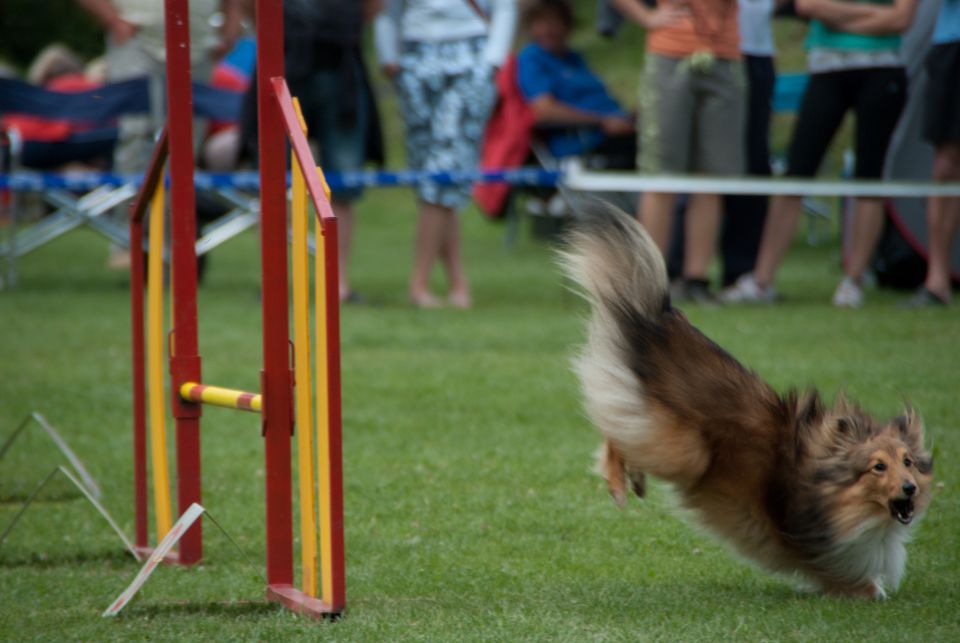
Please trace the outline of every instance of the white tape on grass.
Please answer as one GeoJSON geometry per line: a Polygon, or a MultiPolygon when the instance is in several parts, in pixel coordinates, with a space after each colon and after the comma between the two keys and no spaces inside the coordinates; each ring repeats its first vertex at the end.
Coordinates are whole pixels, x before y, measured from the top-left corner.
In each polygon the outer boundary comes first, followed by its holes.
{"type": "Polygon", "coordinates": [[[205,511],[201,505],[193,503],[176,522],[150,555],[146,562],[132,582],[111,604],[101,615],[105,617],[117,615],[123,608],[136,594],[157,567],[170,552],[187,530],[205,511]]]}
{"type": "Polygon", "coordinates": [[[223,534],[234,547],[239,551],[245,562],[262,580],[266,584],[266,578],[256,570],[252,560],[240,546],[236,540],[230,535],[218,521],[198,503],[192,503],[176,522],[147,558],[145,563],[131,583],[119,595],[100,616],[107,617],[117,616],[122,609],[130,602],[147,581],[155,570],[167,557],[188,529],[202,516],[206,516],[223,534]]]}

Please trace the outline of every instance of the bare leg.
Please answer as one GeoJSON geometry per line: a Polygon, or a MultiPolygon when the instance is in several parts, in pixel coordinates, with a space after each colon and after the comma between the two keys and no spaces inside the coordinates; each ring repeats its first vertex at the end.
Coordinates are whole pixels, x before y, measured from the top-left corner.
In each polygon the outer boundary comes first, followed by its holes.
{"type": "Polygon", "coordinates": [[[440,256],[447,275],[449,287],[449,293],[448,297],[451,304],[456,307],[465,309],[471,307],[472,303],[469,284],[462,259],[462,248],[460,232],[460,218],[454,211],[446,219],[440,256]]]}
{"type": "Polygon", "coordinates": [[[664,193],[648,192],[643,194],[640,201],[638,217],[640,221],[660,249],[665,258],[669,249],[676,195],[671,193],[664,193]]]}
{"type": "Polygon", "coordinates": [[[774,282],[778,268],[789,249],[797,227],[802,208],[802,197],[777,195],[772,197],[762,236],[756,264],[754,271],[754,278],[757,284],[763,288],[770,287],[774,282]]]}
{"type": "Polygon", "coordinates": [[[950,265],[952,247],[960,227],[960,197],[930,197],[928,207],[928,216],[929,261],[927,275],[925,281],[925,287],[945,301],[949,301],[951,294],[950,265]]]}
{"type": "Polygon", "coordinates": [[[351,203],[333,199],[332,204],[334,213],[337,218],[338,248],[339,292],[340,301],[344,301],[351,293],[348,272],[349,257],[354,224],[354,210],[351,203]]]}
{"type": "Polygon", "coordinates": [[[692,196],[687,211],[685,222],[685,244],[683,276],[688,279],[707,279],[709,266],[715,250],[720,223],[721,199],[719,195],[713,194],[697,194],[692,196]]]}
{"type": "MultiPolygon", "coordinates": [[[[960,228],[960,197],[931,197],[928,202],[927,218],[928,222],[929,258],[925,287],[945,301],[949,301],[951,293],[950,270],[951,251],[953,243],[960,228]]],[[[960,143],[950,142],[937,146],[934,163],[934,179],[939,181],[960,180],[960,143]]]]}
{"type": "Polygon", "coordinates": [[[858,198],[855,202],[852,229],[852,240],[850,252],[845,272],[848,277],[859,285],[867,268],[883,230],[883,200],[876,198],[858,198]]]}
{"type": "Polygon", "coordinates": [[[429,279],[433,265],[440,254],[443,244],[447,218],[454,215],[449,209],[439,205],[421,201],[415,237],[414,262],[409,285],[409,295],[414,304],[421,307],[436,307],[439,303],[429,290],[429,279]]]}

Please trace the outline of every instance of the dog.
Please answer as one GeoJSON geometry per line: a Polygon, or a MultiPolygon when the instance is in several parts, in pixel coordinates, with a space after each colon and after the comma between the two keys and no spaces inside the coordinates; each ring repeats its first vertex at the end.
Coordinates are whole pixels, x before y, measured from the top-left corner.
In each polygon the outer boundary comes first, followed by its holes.
{"type": "Polygon", "coordinates": [[[933,461],[924,443],[922,422],[912,407],[888,422],[879,422],[842,396],[829,408],[815,390],[778,395],[769,385],[691,325],[681,312],[671,306],[666,269],[660,251],[639,223],[613,206],[599,202],[584,206],[560,256],[567,274],[583,288],[592,310],[586,345],[575,361],[588,414],[604,438],[597,463],[615,503],[623,505],[630,489],[643,498],[647,473],[671,484],[694,519],[744,557],[776,573],[798,575],[820,593],[880,599],[898,588],[904,572],[910,529],[924,513],[930,503],[933,461]]]}

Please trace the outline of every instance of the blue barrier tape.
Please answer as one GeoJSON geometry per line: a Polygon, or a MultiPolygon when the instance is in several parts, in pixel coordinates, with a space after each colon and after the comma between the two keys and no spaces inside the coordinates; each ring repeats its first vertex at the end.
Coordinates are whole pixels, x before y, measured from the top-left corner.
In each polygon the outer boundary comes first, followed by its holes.
{"type": "MultiPolygon", "coordinates": [[[[466,183],[506,183],[514,185],[552,187],[557,185],[563,175],[560,171],[529,167],[510,169],[451,171],[366,171],[335,173],[324,173],[330,187],[334,191],[347,188],[412,186],[428,181],[444,185],[456,185],[466,183]]],[[[34,192],[46,189],[63,189],[73,191],[90,190],[103,186],[140,185],[144,176],[137,174],[121,174],[94,172],[47,173],[23,171],[5,174],[0,173],[0,188],[20,192],[34,192]]],[[[232,188],[253,191],[259,190],[259,173],[251,171],[228,173],[216,173],[196,172],[195,183],[198,189],[232,188]]]]}

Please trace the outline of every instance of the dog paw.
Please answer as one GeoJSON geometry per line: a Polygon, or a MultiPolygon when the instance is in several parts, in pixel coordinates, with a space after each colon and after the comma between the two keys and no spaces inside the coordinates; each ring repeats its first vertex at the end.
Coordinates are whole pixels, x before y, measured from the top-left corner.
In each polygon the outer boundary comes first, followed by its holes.
{"type": "Polygon", "coordinates": [[[608,490],[610,495],[614,502],[618,507],[622,507],[626,504],[627,496],[623,487],[616,488],[612,486],[608,486],[608,490]]]}

